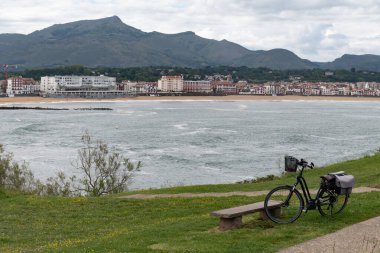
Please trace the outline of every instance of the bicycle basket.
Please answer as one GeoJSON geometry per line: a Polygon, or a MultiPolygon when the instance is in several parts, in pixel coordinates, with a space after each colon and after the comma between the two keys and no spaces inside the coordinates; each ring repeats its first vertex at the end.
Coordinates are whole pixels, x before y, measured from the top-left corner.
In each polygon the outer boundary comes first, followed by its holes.
{"type": "Polygon", "coordinates": [[[290,172],[296,172],[297,170],[297,166],[299,161],[295,157],[289,156],[285,156],[285,171],[290,172]]]}

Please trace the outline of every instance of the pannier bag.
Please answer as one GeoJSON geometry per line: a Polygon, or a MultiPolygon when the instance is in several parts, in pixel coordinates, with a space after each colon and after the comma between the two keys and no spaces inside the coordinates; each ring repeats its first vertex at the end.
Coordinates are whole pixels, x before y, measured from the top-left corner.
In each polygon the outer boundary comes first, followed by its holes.
{"type": "Polygon", "coordinates": [[[343,172],[336,172],[334,173],[329,173],[329,175],[331,175],[335,177],[336,192],[340,195],[349,195],[352,191],[352,189],[354,185],[355,180],[353,175],[346,174],[343,172]]]}
{"type": "Polygon", "coordinates": [[[329,174],[320,177],[325,180],[325,183],[328,189],[331,190],[335,190],[337,188],[336,185],[336,180],[335,176],[331,175],[328,175],[329,174]]]}
{"type": "Polygon", "coordinates": [[[285,171],[290,172],[296,172],[297,170],[298,163],[299,161],[295,157],[289,156],[285,156],[285,171]]]}

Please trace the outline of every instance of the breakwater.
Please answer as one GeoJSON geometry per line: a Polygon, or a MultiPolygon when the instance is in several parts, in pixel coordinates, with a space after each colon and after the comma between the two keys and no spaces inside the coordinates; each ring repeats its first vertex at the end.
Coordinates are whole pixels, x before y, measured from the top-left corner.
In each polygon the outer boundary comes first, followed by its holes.
{"type": "MultiPolygon", "coordinates": [[[[58,108],[40,107],[34,107],[16,106],[0,106],[0,110],[49,110],[58,111],[63,110],[67,111],[71,109],[68,108],[58,108]]],[[[93,110],[100,111],[111,111],[114,109],[110,108],[74,108],[71,110],[78,110],[89,111],[93,110]]]]}

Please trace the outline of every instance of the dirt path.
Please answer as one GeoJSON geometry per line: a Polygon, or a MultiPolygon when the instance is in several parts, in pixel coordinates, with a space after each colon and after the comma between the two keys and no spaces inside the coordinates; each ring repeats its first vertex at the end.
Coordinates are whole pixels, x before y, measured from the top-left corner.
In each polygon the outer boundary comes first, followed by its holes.
{"type": "Polygon", "coordinates": [[[303,253],[305,252],[312,253],[380,253],[380,215],[379,217],[373,218],[363,222],[352,225],[327,235],[319,237],[292,247],[287,248],[280,251],[277,253],[303,253]]]}
{"type": "MultiPolygon", "coordinates": [[[[219,197],[242,196],[248,196],[250,197],[266,195],[268,191],[243,192],[237,192],[226,192],[218,193],[214,192],[208,193],[190,193],[168,194],[138,194],[123,196],[119,198],[134,199],[142,199],[165,198],[183,198],[206,197],[219,197]]],[[[363,193],[368,192],[379,191],[380,193],[380,189],[376,188],[364,187],[358,187],[353,189],[353,193],[363,193]]],[[[316,190],[311,190],[311,193],[316,193],[316,190]]]]}

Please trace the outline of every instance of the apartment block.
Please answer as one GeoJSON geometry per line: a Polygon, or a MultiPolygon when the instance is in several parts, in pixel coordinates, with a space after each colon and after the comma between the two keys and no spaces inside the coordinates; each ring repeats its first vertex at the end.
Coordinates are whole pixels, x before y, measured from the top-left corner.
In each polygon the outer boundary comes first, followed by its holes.
{"type": "Polygon", "coordinates": [[[77,90],[86,91],[99,91],[116,90],[116,77],[109,77],[101,75],[102,76],[55,76],[51,77],[49,76],[41,77],[41,91],[47,93],[55,92],[60,91],[79,91],[77,90]]]}
{"type": "Polygon", "coordinates": [[[40,89],[39,85],[34,79],[30,78],[24,78],[20,76],[21,77],[9,77],[7,81],[6,92],[8,96],[21,95],[25,95],[38,94],[40,89]]]}
{"type": "Polygon", "coordinates": [[[136,94],[147,94],[154,93],[157,91],[157,87],[158,83],[156,82],[135,81],[134,81],[124,80],[123,82],[122,80],[121,86],[125,91],[136,94]]]}
{"type": "Polygon", "coordinates": [[[158,90],[165,92],[182,92],[184,89],[184,83],[183,76],[162,76],[160,80],[158,80],[158,90]]]}
{"type": "Polygon", "coordinates": [[[191,93],[211,93],[212,91],[211,82],[206,80],[200,81],[189,81],[185,80],[183,83],[183,91],[191,93]]]}

